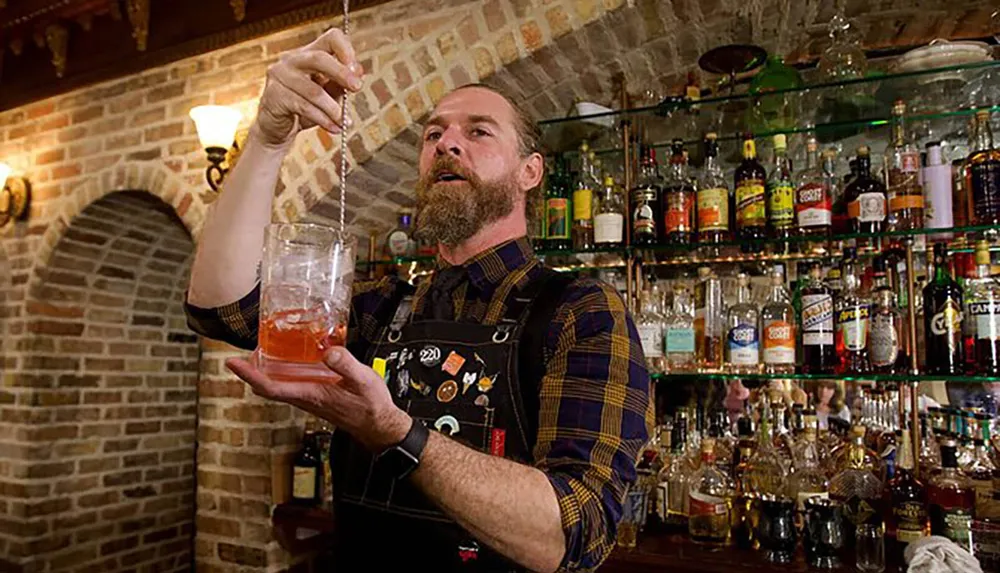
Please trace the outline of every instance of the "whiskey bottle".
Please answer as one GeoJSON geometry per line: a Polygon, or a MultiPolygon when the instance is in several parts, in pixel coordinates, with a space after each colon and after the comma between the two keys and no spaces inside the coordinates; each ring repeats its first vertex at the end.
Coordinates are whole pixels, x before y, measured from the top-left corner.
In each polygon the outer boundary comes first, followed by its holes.
{"type": "Polygon", "coordinates": [[[863,524],[882,525],[883,484],[876,475],[877,470],[870,459],[870,453],[864,445],[865,428],[856,426],[852,430],[851,440],[846,447],[846,451],[840,471],[830,481],[830,497],[842,503],[848,539],[854,538],[854,529],[863,524]]]}
{"type": "Polygon", "coordinates": [[[622,246],[624,239],[624,212],[625,208],[623,194],[611,176],[605,176],[603,183],[594,211],[593,234],[593,241],[596,246],[609,249],[622,246]]]}
{"type": "MultiPolygon", "coordinates": [[[[871,165],[870,152],[868,146],[860,146],[857,151],[857,163],[858,175],[845,189],[846,200],[848,205],[848,214],[851,221],[851,233],[875,234],[882,232],[886,216],[886,198],[885,185],[871,176],[871,165]]],[[[873,238],[858,239],[858,247],[869,247],[876,244],[873,238]]]]}
{"type": "Polygon", "coordinates": [[[836,328],[836,346],[839,364],[835,370],[837,374],[854,373],[866,373],[871,371],[868,340],[870,324],[870,300],[861,288],[860,276],[857,269],[856,256],[854,248],[845,248],[842,269],[843,290],[835,302],[836,328]]]}
{"type": "Polygon", "coordinates": [[[656,159],[656,148],[648,145],[643,151],[638,183],[631,193],[632,207],[632,230],[631,241],[634,246],[648,246],[656,244],[659,240],[659,229],[661,222],[660,208],[661,179],[656,159]]]}
{"type": "Polygon", "coordinates": [[[595,171],[594,160],[594,155],[586,142],[581,144],[579,151],[581,160],[579,175],[572,197],[572,207],[573,219],[571,232],[573,249],[579,251],[590,250],[594,245],[593,197],[596,189],[599,189],[600,182],[595,171]]]}
{"type": "Polygon", "coordinates": [[[293,461],[292,474],[292,502],[295,504],[315,507],[321,504],[322,480],[323,473],[321,456],[318,449],[316,431],[307,431],[304,435],[303,442],[293,461]]]}
{"type": "Polygon", "coordinates": [[[966,314],[966,320],[970,322],[975,340],[975,361],[978,373],[983,375],[994,376],[1000,375],[1000,283],[990,276],[990,253],[987,241],[982,240],[976,243],[975,257],[977,278],[970,284],[966,314]]]}
{"type": "Polygon", "coordinates": [[[973,447],[970,464],[963,466],[964,472],[971,482],[976,494],[976,516],[978,520],[987,517],[995,518],[1000,517],[1000,508],[994,500],[993,478],[998,469],[990,454],[991,442],[990,416],[982,413],[976,413],[973,418],[976,432],[973,441],[973,447]]]}
{"type": "Polygon", "coordinates": [[[759,312],[751,296],[749,284],[749,276],[743,272],[737,276],[738,284],[736,302],[728,309],[726,321],[726,335],[725,360],[728,370],[733,373],[755,373],[760,371],[760,339],[758,327],[759,321],[759,312]]]}
{"type": "MultiPolygon", "coordinates": [[[[791,237],[794,229],[796,215],[795,210],[795,193],[791,165],[787,152],[786,137],[782,134],[774,135],[774,165],[768,178],[766,187],[767,203],[767,217],[770,237],[782,241],[791,237]]],[[[777,248],[777,252],[786,252],[789,245],[782,242],[777,248]]]]}
{"type": "Polygon", "coordinates": [[[776,264],[771,272],[771,284],[769,292],[761,310],[761,335],[763,339],[763,361],[765,373],[794,373],[796,365],[796,321],[790,295],[785,286],[783,267],[776,264]]]}
{"type": "Polygon", "coordinates": [[[721,546],[729,543],[729,509],[732,502],[732,493],[727,476],[717,469],[715,463],[715,446],[716,442],[714,438],[705,438],[701,444],[701,466],[691,477],[689,484],[689,533],[693,541],[703,544],[721,546]]]}
{"type": "Polygon", "coordinates": [[[895,475],[887,483],[886,492],[889,511],[886,515],[886,534],[889,539],[890,548],[902,564],[902,554],[908,544],[928,535],[930,531],[927,504],[927,492],[923,482],[915,477],[913,456],[909,430],[903,429],[900,447],[897,451],[895,462],[895,475]]]}
{"type": "Polygon", "coordinates": [[[991,130],[989,111],[983,110],[976,113],[972,152],[966,159],[963,165],[965,176],[965,189],[971,193],[975,225],[995,225],[1000,223],[1000,149],[995,148],[991,130]]]}
{"type": "Polygon", "coordinates": [[[571,234],[569,178],[564,158],[560,156],[555,159],[555,169],[551,176],[547,177],[544,209],[545,245],[547,249],[560,251],[571,250],[572,246],[571,234]]]}
{"type": "Polygon", "coordinates": [[[795,176],[796,188],[795,206],[797,214],[797,221],[800,234],[811,236],[826,236],[830,235],[832,223],[832,195],[829,183],[830,179],[826,176],[823,166],[819,163],[818,148],[818,143],[815,137],[810,137],[807,142],[806,167],[795,176]]]}
{"type": "Polygon", "coordinates": [[[873,307],[871,314],[870,358],[874,372],[888,374],[905,372],[905,359],[902,350],[903,335],[902,318],[898,309],[896,293],[888,284],[885,257],[879,254],[873,261],[874,286],[872,295],[873,307]]]}
{"type": "Polygon", "coordinates": [[[700,243],[708,246],[708,256],[718,256],[718,248],[712,245],[730,240],[730,192],[724,173],[718,161],[718,146],[716,133],[708,133],[705,138],[705,160],[697,193],[698,237],[700,243]]]}
{"type": "Polygon", "coordinates": [[[795,468],[790,477],[789,484],[790,494],[796,499],[797,509],[800,513],[805,510],[804,505],[806,499],[817,496],[825,498],[829,497],[829,480],[820,465],[820,453],[817,441],[817,435],[815,426],[807,426],[802,437],[803,444],[796,457],[795,468]]]}
{"type": "Polygon", "coordinates": [[[822,281],[820,267],[814,264],[809,270],[809,280],[802,290],[801,298],[802,302],[801,319],[803,356],[802,369],[803,373],[822,374],[832,373],[837,360],[834,339],[834,303],[831,289],[822,281]]]}
{"type": "Polygon", "coordinates": [[[970,482],[958,469],[956,441],[947,439],[940,444],[942,468],[940,473],[932,478],[928,492],[931,533],[949,538],[970,553],[973,553],[971,533],[971,523],[975,516],[975,507],[976,493],[970,482]]]}
{"type": "Polygon", "coordinates": [[[723,365],[725,332],[723,306],[723,288],[720,280],[709,267],[700,267],[698,273],[700,278],[695,287],[695,316],[694,323],[696,360],[699,368],[706,370],[719,370],[723,365]]]}
{"type": "Polygon", "coordinates": [[[669,169],[663,189],[662,208],[664,219],[664,226],[665,242],[672,244],[689,244],[694,241],[695,229],[695,219],[696,181],[689,175],[687,156],[682,139],[674,139],[671,146],[672,152],[669,169]]]}
{"type": "Polygon", "coordinates": [[[761,245],[752,241],[764,238],[767,224],[765,182],[767,177],[765,169],[758,161],[755,143],[752,135],[746,134],[743,144],[743,161],[737,168],[734,175],[735,187],[736,232],[738,240],[742,241],[741,248],[743,252],[756,252],[761,250],[761,245]]]}
{"type": "Polygon", "coordinates": [[[935,243],[934,248],[934,279],[925,286],[923,293],[926,356],[926,371],[932,374],[955,375],[962,374],[964,369],[964,351],[962,341],[962,324],[963,317],[962,302],[963,294],[962,289],[952,277],[948,269],[946,247],[943,243],[935,243]]]}
{"type": "Polygon", "coordinates": [[[689,500],[688,491],[689,477],[694,470],[687,460],[686,449],[688,441],[687,432],[687,419],[686,414],[682,417],[683,412],[679,412],[674,424],[672,436],[673,448],[670,464],[660,483],[666,483],[667,494],[666,515],[662,517],[667,526],[673,528],[686,528],[688,523],[689,509],[689,500]]]}
{"type": "Polygon", "coordinates": [[[908,230],[922,228],[924,223],[924,199],[923,190],[919,182],[921,164],[919,150],[907,139],[905,125],[906,103],[897,99],[892,110],[892,143],[886,148],[885,159],[886,191],[888,199],[891,224],[889,226],[890,230],[908,230]]]}

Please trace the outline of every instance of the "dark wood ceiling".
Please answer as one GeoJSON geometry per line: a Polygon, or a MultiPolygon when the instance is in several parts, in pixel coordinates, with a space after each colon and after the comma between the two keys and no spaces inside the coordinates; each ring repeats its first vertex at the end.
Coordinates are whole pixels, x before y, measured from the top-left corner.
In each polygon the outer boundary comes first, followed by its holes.
{"type": "MultiPolygon", "coordinates": [[[[0,111],[94,83],[136,73],[146,69],[244,41],[313,20],[340,15],[341,2],[310,0],[0,0],[0,111]],[[148,34],[144,51],[139,49],[135,24],[145,21],[144,11],[148,11],[148,34]],[[65,45],[64,65],[55,65],[65,45]]],[[[352,11],[384,3],[390,0],[351,0],[352,11]]]]}

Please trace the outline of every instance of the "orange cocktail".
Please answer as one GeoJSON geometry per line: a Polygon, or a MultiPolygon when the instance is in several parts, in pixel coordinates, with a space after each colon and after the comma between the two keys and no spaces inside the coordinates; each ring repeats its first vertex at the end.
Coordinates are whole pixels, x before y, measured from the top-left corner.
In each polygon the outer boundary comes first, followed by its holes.
{"type": "Polygon", "coordinates": [[[258,342],[255,356],[258,368],[277,381],[309,381],[320,382],[329,380],[335,376],[322,362],[324,352],[332,347],[345,345],[350,306],[354,261],[354,240],[329,227],[310,224],[273,224],[266,233],[261,285],[262,290],[258,342]]]}

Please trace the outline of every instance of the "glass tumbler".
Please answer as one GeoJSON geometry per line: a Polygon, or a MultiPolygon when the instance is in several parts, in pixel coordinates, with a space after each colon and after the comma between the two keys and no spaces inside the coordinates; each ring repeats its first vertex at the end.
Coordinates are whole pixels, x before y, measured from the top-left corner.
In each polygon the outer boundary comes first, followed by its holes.
{"type": "Polygon", "coordinates": [[[623,516],[618,526],[617,537],[617,546],[627,549],[634,549],[637,544],[638,533],[644,524],[648,508],[649,491],[643,479],[639,479],[628,488],[623,504],[623,516]]]}
{"type": "Polygon", "coordinates": [[[331,379],[334,375],[322,362],[323,355],[330,347],[345,345],[354,276],[356,240],[330,227],[315,224],[292,223],[270,225],[266,230],[262,265],[260,317],[257,349],[255,353],[256,366],[273,380],[291,382],[319,382],[331,379]]]}
{"type": "Polygon", "coordinates": [[[790,498],[768,495],[764,495],[759,499],[760,509],[756,532],[758,538],[766,560],[773,563],[791,563],[796,546],[797,534],[795,523],[795,501],[790,498]]]}
{"type": "Polygon", "coordinates": [[[862,573],[883,573],[885,568],[884,531],[883,526],[867,523],[856,526],[856,569],[862,573]]]}
{"type": "Polygon", "coordinates": [[[841,514],[840,503],[824,497],[816,496],[807,499],[804,504],[805,510],[805,522],[803,543],[808,564],[814,568],[833,569],[839,567],[841,563],[839,555],[844,545],[844,531],[841,514]]]}

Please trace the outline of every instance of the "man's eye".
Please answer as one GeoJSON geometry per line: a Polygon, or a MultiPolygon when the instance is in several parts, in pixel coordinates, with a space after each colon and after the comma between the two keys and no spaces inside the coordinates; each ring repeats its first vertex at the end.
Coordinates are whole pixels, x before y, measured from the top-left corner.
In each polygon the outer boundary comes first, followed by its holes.
{"type": "Polygon", "coordinates": [[[430,141],[435,141],[439,139],[441,135],[440,132],[428,132],[425,136],[425,140],[430,141]]]}
{"type": "Polygon", "coordinates": [[[489,136],[491,135],[487,130],[480,128],[473,128],[472,133],[474,136],[479,137],[489,136]]]}

